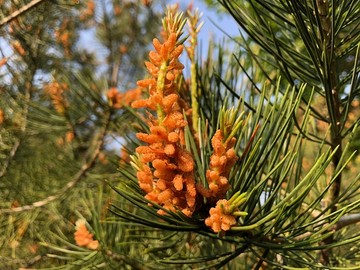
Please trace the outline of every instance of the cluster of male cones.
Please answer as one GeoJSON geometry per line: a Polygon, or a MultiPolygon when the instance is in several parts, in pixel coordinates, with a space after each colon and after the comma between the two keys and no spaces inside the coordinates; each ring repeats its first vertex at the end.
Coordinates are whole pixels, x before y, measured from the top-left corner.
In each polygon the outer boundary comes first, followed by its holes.
{"type": "MultiPolygon", "coordinates": [[[[172,212],[180,212],[189,218],[203,211],[204,205],[208,212],[207,216],[201,215],[206,226],[210,227],[213,232],[218,233],[227,231],[238,224],[238,218],[248,214],[238,208],[246,202],[246,193],[236,192],[227,200],[228,192],[231,187],[229,176],[234,165],[238,159],[235,148],[236,142],[235,134],[242,124],[242,115],[238,115],[240,107],[228,109],[223,108],[219,116],[220,124],[211,139],[212,152],[209,159],[207,169],[204,173],[206,181],[197,180],[197,167],[192,150],[188,147],[186,139],[186,132],[190,132],[199,148],[199,133],[196,127],[200,120],[198,110],[196,86],[187,84],[196,84],[195,65],[196,36],[201,27],[198,23],[200,16],[196,11],[188,14],[188,22],[191,39],[189,48],[184,46],[185,39],[181,40],[182,30],[186,21],[183,14],[178,12],[176,7],[169,7],[163,22],[162,41],[155,38],[153,42],[154,50],[149,52],[149,61],[144,62],[150,76],[137,82],[137,88],[121,93],[114,87],[110,88],[106,94],[110,106],[114,109],[120,109],[127,105],[137,109],[145,108],[145,121],[148,127],[148,132],[140,132],[135,135],[142,144],[136,148],[136,154],[132,155],[132,164],[135,169],[139,186],[144,191],[146,199],[150,202],[149,208],[155,204],[159,206],[158,214],[166,215],[172,212]],[[191,80],[186,83],[183,79],[183,72],[184,66],[179,59],[181,54],[186,50],[192,63],[191,80]],[[191,100],[184,100],[181,96],[181,92],[188,94],[188,89],[192,89],[191,94],[191,100]]],[[[76,224],[75,239],[77,245],[95,250],[99,247],[99,242],[93,239],[93,234],[88,231],[84,220],[78,220],[76,224]]],[[[48,86],[48,92],[55,106],[62,113],[66,107],[62,94],[67,88],[56,83],[48,86]]]]}
{"type": "MultiPolygon", "coordinates": [[[[229,230],[233,225],[237,224],[238,208],[246,199],[244,195],[237,193],[227,201],[226,194],[231,186],[228,180],[230,172],[238,157],[234,148],[237,139],[232,136],[225,136],[224,128],[217,130],[211,140],[213,150],[206,173],[206,185],[196,181],[196,166],[193,155],[186,145],[185,132],[186,128],[192,132],[194,139],[198,134],[189,124],[194,116],[190,104],[180,97],[180,93],[183,89],[182,72],[185,66],[178,60],[184,49],[184,40],[180,39],[185,21],[182,13],[170,8],[163,21],[162,42],[157,39],[153,40],[154,51],[149,52],[149,61],[145,62],[150,76],[143,80],[138,81],[137,85],[147,94],[147,98],[136,100],[130,105],[134,108],[145,108],[147,112],[147,122],[149,129],[149,133],[136,133],[137,138],[145,144],[136,148],[136,153],[133,157],[133,165],[137,171],[137,175],[139,186],[145,193],[145,198],[161,207],[158,213],[165,216],[168,210],[174,212],[180,211],[185,215],[189,217],[193,216],[205,200],[212,205],[205,222],[215,233],[229,230]]],[[[236,112],[232,111],[229,115],[233,122],[236,112]]],[[[190,28],[200,30],[189,23],[190,28]]],[[[192,105],[197,97],[192,96],[192,105]]],[[[196,42],[190,45],[196,46],[196,42]]]]}

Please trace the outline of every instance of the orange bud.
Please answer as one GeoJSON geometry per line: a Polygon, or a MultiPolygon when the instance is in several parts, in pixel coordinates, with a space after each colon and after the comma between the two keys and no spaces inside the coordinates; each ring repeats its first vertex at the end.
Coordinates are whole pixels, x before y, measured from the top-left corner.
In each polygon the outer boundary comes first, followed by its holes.
{"type": "Polygon", "coordinates": [[[173,197],[174,194],[173,193],[170,189],[167,189],[163,191],[158,195],[158,199],[160,202],[164,202],[168,200],[172,197],[173,197]]]}
{"type": "Polygon", "coordinates": [[[12,46],[15,51],[22,56],[26,55],[26,51],[25,50],[22,46],[19,41],[15,40],[17,41],[12,42],[12,46]]]}
{"type": "Polygon", "coordinates": [[[179,135],[175,132],[170,132],[168,135],[168,141],[174,143],[176,143],[179,139],[179,135]]]}
{"type": "Polygon", "coordinates": [[[189,152],[185,151],[181,151],[178,156],[178,166],[181,171],[186,172],[191,172],[194,168],[194,162],[192,156],[189,152]]]}
{"type": "Polygon", "coordinates": [[[173,180],[175,189],[178,191],[181,191],[183,188],[183,180],[182,176],[178,174],[178,175],[175,176],[173,180]]]}
{"type": "Polygon", "coordinates": [[[157,52],[158,53],[160,54],[162,46],[162,45],[158,39],[154,38],[153,41],[153,45],[155,49],[157,52]]]}
{"type": "Polygon", "coordinates": [[[167,144],[164,149],[164,153],[169,156],[173,156],[175,154],[176,150],[173,144],[167,144]]]}
{"type": "Polygon", "coordinates": [[[221,231],[228,231],[231,227],[232,226],[236,224],[236,220],[234,216],[230,214],[227,213],[230,207],[229,203],[227,200],[223,199],[224,200],[220,200],[216,203],[216,207],[211,208],[209,212],[210,216],[205,220],[205,224],[209,227],[211,227],[212,230],[217,233],[221,231]]]}
{"type": "Polygon", "coordinates": [[[149,57],[150,60],[154,65],[159,66],[160,66],[161,62],[161,58],[157,52],[151,51],[150,50],[149,57]]]}
{"type": "Polygon", "coordinates": [[[156,184],[156,185],[159,189],[163,191],[163,190],[167,189],[166,181],[163,179],[159,179],[157,183],[156,184]]]}
{"type": "Polygon", "coordinates": [[[86,229],[85,221],[83,220],[78,220],[76,223],[76,230],[74,234],[75,241],[78,246],[85,246],[90,249],[94,250],[98,248],[99,244],[99,243],[96,239],[94,242],[93,238],[93,234],[89,232],[87,228],[86,229]]]}
{"type": "Polygon", "coordinates": [[[0,60],[0,67],[1,67],[6,64],[8,59],[6,58],[4,58],[0,60]]]}

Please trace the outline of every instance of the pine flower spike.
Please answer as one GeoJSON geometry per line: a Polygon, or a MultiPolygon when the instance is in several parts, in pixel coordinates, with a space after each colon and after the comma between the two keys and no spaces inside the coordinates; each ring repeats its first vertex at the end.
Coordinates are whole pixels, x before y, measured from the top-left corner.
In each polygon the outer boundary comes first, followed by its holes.
{"type": "MultiPolygon", "coordinates": [[[[186,150],[185,143],[184,129],[188,124],[184,118],[182,102],[178,92],[178,80],[184,67],[178,59],[183,50],[183,45],[177,43],[181,33],[181,29],[185,22],[181,16],[168,11],[168,15],[163,22],[165,42],[161,43],[158,39],[154,39],[153,43],[155,50],[149,53],[149,61],[145,63],[151,77],[137,82],[138,86],[147,90],[149,98],[135,101],[131,104],[133,108],[146,108],[157,113],[150,116],[148,122],[150,133],[137,133],[136,137],[147,145],[137,147],[136,151],[139,156],[136,162],[137,176],[140,188],[146,193],[145,198],[157,204],[170,211],[180,211],[190,217],[195,209],[196,190],[194,176],[194,161],[191,153],[186,150]]],[[[159,210],[158,214],[166,214],[164,210],[159,210]]]]}
{"type": "Polygon", "coordinates": [[[56,111],[61,114],[64,114],[67,108],[68,108],[68,104],[65,98],[64,93],[70,89],[66,83],[60,83],[56,81],[54,81],[45,85],[44,89],[46,94],[49,96],[56,111]]]}
{"type": "Polygon", "coordinates": [[[213,153],[210,158],[209,168],[206,172],[206,179],[208,184],[208,188],[206,188],[200,184],[197,185],[197,189],[202,196],[209,198],[213,202],[225,198],[226,193],[230,187],[229,179],[228,179],[231,170],[238,158],[234,149],[236,142],[236,135],[243,124],[242,118],[243,114],[239,112],[241,108],[241,104],[239,102],[239,106],[235,108],[226,109],[224,105],[220,111],[219,118],[219,129],[217,130],[212,138],[211,143],[213,149],[213,153]]]}
{"type": "Polygon", "coordinates": [[[74,234],[74,238],[77,245],[83,247],[87,247],[88,249],[95,250],[99,247],[99,243],[98,240],[93,240],[93,234],[88,231],[85,220],[81,219],[80,219],[76,221],[76,230],[74,234]]]}
{"type": "Polygon", "coordinates": [[[210,158],[210,164],[209,168],[206,172],[206,179],[208,183],[209,188],[207,189],[199,184],[197,186],[198,190],[204,197],[211,198],[219,199],[224,198],[227,191],[230,187],[228,180],[229,175],[232,167],[235,163],[238,158],[235,152],[234,147],[236,140],[234,136],[229,140],[225,140],[222,130],[217,130],[211,141],[213,149],[213,153],[210,158]]]}
{"type": "Polygon", "coordinates": [[[234,194],[230,200],[222,199],[217,202],[215,207],[212,207],[209,212],[210,216],[205,219],[205,224],[209,227],[216,233],[218,233],[222,231],[226,231],[230,230],[232,226],[236,225],[237,221],[236,222],[237,217],[242,216],[247,216],[247,212],[239,211],[240,204],[241,206],[246,200],[246,193],[242,193],[238,192],[234,194]]]}

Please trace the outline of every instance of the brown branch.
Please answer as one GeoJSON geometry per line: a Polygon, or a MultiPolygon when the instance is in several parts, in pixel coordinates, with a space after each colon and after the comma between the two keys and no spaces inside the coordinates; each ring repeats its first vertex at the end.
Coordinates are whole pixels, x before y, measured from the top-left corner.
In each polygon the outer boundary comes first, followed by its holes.
{"type": "Polygon", "coordinates": [[[34,0],[29,3],[25,5],[19,9],[11,13],[11,14],[0,21],[0,27],[1,27],[10,22],[19,16],[25,13],[38,5],[43,2],[48,1],[46,0],[34,0]]]}
{"type": "MultiPolygon", "coordinates": [[[[330,232],[334,232],[338,231],[344,227],[356,224],[360,222],[360,213],[356,213],[354,214],[350,214],[342,217],[331,227],[327,230],[325,231],[326,233],[330,232]]],[[[289,243],[289,239],[285,237],[278,237],[273,239],[263,238],[262,240],[269,243],[282,245],[286,243],[289,243]]],[[[303,240],[307,238],[311,238],[314,233],[314,231],[308,231],[295,237],[290,239],[293,242],[298,242],[303,240]]],[[[329,226],[329,223],[323,223],[322,228],[329,226]]]]}
{"type": "MultiPolygon", "coordinates": [[[[330,0],[316,0],[316,6],[313,7],[320,18],[320,36],[321,40],[324,45],[324,56],[326,63],[324,74],[328,74],[325,77],[324,85],[326,96],[326,103],[331,122],[331,149],[335,152],[332,159],[332,162],[334,170],[334,174],[337,173],[336,170],[340,163],[343,152],[342,147],[341,122],[341,109],[340,96],[338,86],[339,75],[338,72],[338,66],[336,56],[334,52],[334,31],[333,26],[335,18],[329,11],[336,9],[335,3],[332,2],[333,7],[330,7],[330,0]]],[[[331,187],[330,192],[329,201],[333,204],[330,210],[332,214],[337,211],[337,204],[335,203],[339,198],[342,180],[342,174],[340,173],[336,175],[331,187]]],[[[331,248],[329,249],[323,249],[321,252],[321,257],[320,261],[325,265],[330,265],[331,256],[331,248]]],[[[333,235],[329,235],[321,244],[330,244],[334,242],[333,235]]],[[[334,265],[338,264],[335,260],[334,265]]]]}
{"type": "Polygon", "coordinates": [[[86,173],[88,171],[92,168],[99,154],[104,143],[104,139],[108,129],[110,122],[111,114],[112,113],[108,112],[106,118],[103,128],[99,135],[94,138],[94,145],[89,147],[89,149],[95,148],[90,154],[89,158],[84,163],[79,170],[66,185],[55,194],[51,195],[44,199],[31,204],[13,208],[7,209],[0,209],[0,214],[9,214],[19,212],[27,211],[44,206],[60,198],[64,194],[71,188],[75,186],[82,178],[86,173]]]}
{"type": "Polygon", "coordinates": [[[337,231],[343,228],[344,227],[360,222],[360,213],[354,213],[356,214],[351,214],[341,217],[337,223],[335,225],[333,229],[333,230],[337,231]]]}
{"type": "MultiPolygon", "coordinates": [[[[343,228],[350,225],[356,224],[356,223],[360,222],[360,213],[355,213],[357,214],[351,214],[344,216],[341,217],[336,223],[336,224],[327,230],[327,232],[334,231],[338,231],[343,228]]],[[[306,232],[294,238],[293,240],[298,241],[299,241],[311,236],[314,232],[312,231],[310,232],[306,232]]],[[[323,228],[324,227],[329,225],[329,223],[327,223],[323,224],[323,228]]]]}
{"type": "MultiPolygon", "coordinates": [[[[328,232],[333,231],[335,232],[347,226],[353,225],[360,222],[360,213],[351,213],[353,214],[348,214],[341,217],[339,219],[332,227],[325,231],[328,232]]],[[[315,209],[308,209],[309,206],[309,205],[303,202],[302,205],[303,208],[309,210],[307,211],[311,211],[310,216],[314,218],[315,219],[317,219],[321,213],[321,211],[315,209]]],[[[309,231],[297,236],[292,239],[294,241],[300,241],[304,239],[313,235],[314,231],[309,231]]],[[[277,242],[281,243],[285,242],[285,238],[280,238],[275,240],[277,242]]],[[[324,223],[323,225],[322,223],[322,228],[329,226],[329,223],[324,223]]],[[[284,190],[281,195],[286,196],[287,194],[284,190]]],[[[320,226],[321,221],[320,222],[316,224],[320,226]]]]}
{"type": "Polygon", "coordinates": [[[3,166],[0,171],[0,177],[4,176],[10,163],[15,155],[17,151],[20,144],[20,140],[18,139],[17,139],[14,144],[6,160],[4,165],[3,166]]]}

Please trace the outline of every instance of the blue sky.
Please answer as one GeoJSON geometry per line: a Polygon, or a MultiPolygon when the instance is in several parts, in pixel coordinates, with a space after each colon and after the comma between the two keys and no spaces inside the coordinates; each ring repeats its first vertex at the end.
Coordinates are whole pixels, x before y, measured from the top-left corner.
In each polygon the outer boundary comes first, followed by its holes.
{"type": "Polygon", "coordinates": [[[223,31],[232,36],[235,36],[239,34],[238,26],[236,22],[232,18],[229,14],[218,14],[215,10],[208,7],[203,1],[199,0],[186,0],[174,1],[172,0],[168,3],[179,3],[181,9],[185,9],[193,1],[193,7],[199,9],[203,14],[202,20],[205,21],[199,36],[199,40],[203,42],[204,46],[208,42],[210,38],[215,42],[220,41],[224,38],[224,34],[219,28],[223,29],[223,31]],[[214,23],[218,26],[217,28],[214,24],[214,23]]]}

